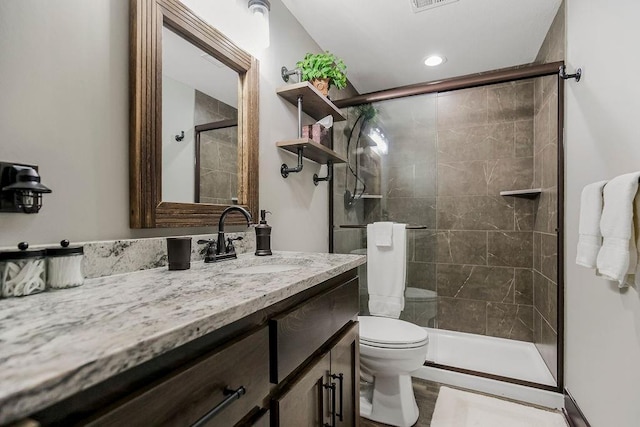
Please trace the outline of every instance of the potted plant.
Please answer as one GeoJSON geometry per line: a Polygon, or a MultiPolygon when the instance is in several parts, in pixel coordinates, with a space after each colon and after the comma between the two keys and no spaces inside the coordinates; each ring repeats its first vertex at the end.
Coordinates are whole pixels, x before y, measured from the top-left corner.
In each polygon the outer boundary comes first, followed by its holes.
{"type": "Polygon", "coordinates": [[[301,70],[303,81],[309,81],[320,91],[326,96],[331,85],[339,89],[346,87],[346,66],[342,60],[338,58],[333,54],[328,52],[315,54],[307,53],[301,61],[297,62],[296,66],[301,70]]]}

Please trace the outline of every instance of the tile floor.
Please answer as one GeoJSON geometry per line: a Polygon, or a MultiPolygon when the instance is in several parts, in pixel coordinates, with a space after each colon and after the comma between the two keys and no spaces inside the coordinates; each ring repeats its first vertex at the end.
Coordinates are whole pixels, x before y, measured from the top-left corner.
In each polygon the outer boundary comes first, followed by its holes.
{"type": "MultiPolygon", "coordinates": [[[[441,384],[414,378],[413,381],[413,387],[420,415],[418,420],[414,427],[430,427],[431,423],[431,419],[434,411],[437,398],[441,384]]],[[[363,418],[361,418],[360,427],[386,427],[386,424],[377,423],[363,418]]]]}
{"type": "MultiPolygon", "coordinates": [[[[441,384],[439,383],[413,378],[413,387],[419,411],[419,419],[413,427],[430,427],[432,418],[441,384]]],[[[360,427],[388,427],[386,424],[378,423],[361,417],[360,422],[360,427]]],[[[521,402],[512,401],[518,403],[523,403],[521,402]]],[[[468,391],[474,392],[471,390],[465,390],[468,391]]],[[[492,397],[497,397],[495,396],[488,395],[492,397]]],[[[456,388],[451,386],[447,387],[456,388]]],[[[535,407],[535,405],[529,405],[535,407]]]]}

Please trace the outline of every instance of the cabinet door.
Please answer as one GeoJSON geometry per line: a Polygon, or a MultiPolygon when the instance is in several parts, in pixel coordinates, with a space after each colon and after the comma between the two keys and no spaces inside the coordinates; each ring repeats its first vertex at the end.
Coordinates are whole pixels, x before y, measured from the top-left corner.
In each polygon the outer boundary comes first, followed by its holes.
{"type": "Polygon", "coordinates": [[[328,378],[330,366],[330,354],[326,353],[318,358],[316,363],[312,363],[308,368],[299,375],[297,380],[278,398],[272,401],[272,427],[323,427],[328,419],[329,404],[327,405],[331,391],[324,386],[329,383],[328,378]]]}
{"type": "Polygon", "coordinates": [[[347,330],[331,350],[331,381],[337,384],[336,392],[337,396],[336,407],[336,427],[350,427],[359,425],[359,379],[360,375],[359,364],[359,325],[356,321],[352,327],[347,330]]]}

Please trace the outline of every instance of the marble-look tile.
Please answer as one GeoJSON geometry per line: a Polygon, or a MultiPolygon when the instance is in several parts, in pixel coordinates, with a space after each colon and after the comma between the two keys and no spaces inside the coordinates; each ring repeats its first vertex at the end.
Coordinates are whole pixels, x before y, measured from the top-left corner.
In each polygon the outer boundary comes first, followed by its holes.
{"type": "Polygon", "coordinates": [[[364,256],[313,253],[275,252],[271,257],[257,257],[252,254],[242,254],[238,259],[213,264],[195,263],[190,270],[178,271],[156,269],[96,279],[87,280],[83,286],[21,298],[1,299],[0,322],[0,358],[2,365],[0,372],[0,424],[12,419],[25,417],[43,408],[221,328],[245,317],[357,267],[365,261],[364,256]],[[302,267],[286,272],[263,274],[241,274],[236,271],[241,267],[266,263],[289,264],[302,267]]]}
{"type": "Polygon", "coordinates": [[[489,265],[517,267],[528,268],[532,268],[532,260],[533,240],[531,232],[493,232],[488,232],[488,248],[487,257],[489,265]]]}
{"type": "Polygon", "coordinates": [[[234,174],[237,174],[238,156],[238,149],[237,145],[222,142],[218,144],[218,154],[220,158],[220,170],[234,174]]]}
{"type": "Polygon", "coordinates": [[[443,163],[438,163],[438,174],[437,183],[439,196],[457,196],[480,195],[487,195],[487,176],[486,172],[487,162],[483,161],[469,161],[467,162],[443,163]]]}
{"type": "Polygon", "coordinates": [[[542,188],[543,161],[542,152],[537,152],[539,153],[534,154],[533,161],[533,173],[532,188],[542,188]]]}
{"type": "Polygon", "coordinates": [[[514,276],[515,288],[515,303],[525,305],[533,305],[533,270],[526,268],[524,269],[516,268],[514,276]]]}
{"type": "Polygon", "coordinates": [[[432,290],[436,290],[436,266],[434,263],[412,262],[408,262],[407,267],[407,276],[406,287],[411,287],[432,290]]]}
{"type": "Polygon", "coordinates": [[[520,305],[489,302],[487,305],[487,335],[502,338],[533,342],[533,307],[528,305],[520,305]]]}
{"type": "Polygon", "coordinates": [[[554,329],[557,328],[557,285],[547,279],[539,273],[534,271],[534,277],[533,281],[534,285],[534,306],[538,312],[542,315],[543,319],[551,325],[554,329]]]}
{"type": "Polygon", "coordinates": [[[498,195],[500,191],[524,189],[530,188],[533,178],[533,158],[515,158],[513,159],[501,159],[488,161],[485,167],[485,180],[487,184],[487,190],[489,195],[498,195]]]}
{"type": "Polygon", "coordinates": [[[487,87],[488,97],[488,122],[515,121],[530,118],[533,114],[533,81],[527,81],[525,82],[515,82],[502,85],[495,85],[487,87]]]}
{"type": "Polygon", "coordinates": [[[525,198],[513,198],[514,208],[514,227],[515,231],[531,231],[534,229],[537,206],[538,201],[525,198]]]}
{"type": "Polygon", "coordinates": [[[388,217],[394,221],[399,223],[403,223],[426,226],[430,229],[435,228],[436,222],[436,198],[394,198],[388,200],[388,217]]]}
{"type": "Polygon", "coordinates": [[[401,167],[409,164],[431,162],[435,165],[436,159],[436,133],[434,129],[416,129],[405,131],[389,137],[389,151],[387,155],[383,157],[383,168],[394,166],[401,167]]]}
{"type": "Polygon", "coordinates": [[[414,197],[419,198],[436,197],[437,191],[437,166],[435,159],[430,161],[415,163],[414,168],[414,197]]]}
{"type": "Polygon", "coordinates": [[[410,164],[409,165],[399,166],[394,166],[387,168],[387,176],[385,192],[386,197],[391,198],[399,198],[414,197],[415,177],[414,175],[415,169],[414,165],[410,164]]]}
{"type": "Polygon", "coordinates": [[[507,122],[461,128],[447,129],[438,132],[438,162],[444,163],[453,162],[507,158],[515,157],[515,126],[513,122],[507,122]]]}
{"type": "Polygon", "coordinates": [[[558,240],[556,234],[550,234],[540,233],[541,242],[540,251],[540,272],[550,280],[556,282],[557,280],[557,248],[558,240]]]}
{"type": "Polygon", "coordinates": [[[545,233],[552,234],[557,232],[558,223],[557,212],[557,187],[547,189],[543,189],[542,192],[538,198],[538,209],[536,214],[534,230],[545,233]]]}
{"type": "Polygon", "coordinates": [[[446,297],[510,303],[514,302],[514,271],[512,268],[477,266],[442,264],[438,266],[437,275],[437,290],[439,296],[446,297]]]}
{"type": "Polygon", "coordinates": [[[409,258],[414,261],[423,262],[436,262],[437,248],[437,232],[434,230],[414,230],[414,239],[413,258],[409,258]]]}
{"type": "Polygon", "coordinates": [[[544,147],[550,143],[550,118],[549,105],[546,101],[534,117],[534,153],[539,153],[544,147]]]}
{"type": "Polygon", "coordinates": [[[453,231],[448,230],[437,232],[437,263],[455,264],[482,265],[487,265],[487,233],[482,231],[453,231]]]}
{"type": "Polygon", "coordinates": [[[558,147],[554,144],[549,144],[544,147],[541,153],[542,163],[541,184],[542,188],[549,188],[557,186],[558,180],[558,172],[557,153],[558,147]]]}
{"type": "Polygon", "coordinates": [[[480,87],[478,88],[459,90],[437,94],[437,124],[438,130],[445,129],[470,126],[487,123],[488,114],[487,101],[487,91],[486,87],[480,87]]]}
{"type": "Polygon", "coordinates": [[[220,171],[213,171],[201,175],[200,184],[200,196],[231,200],[231,178],[229,173],[220,171]]]}
{"type": "Polygon", "coordinates": [[[533,269],[539,272],[541,271],[541,233],[533,231],[533,269]]]}
{"type": "Polygon", "coordinates": [[[442,196],[438,198],[437,209],[437,229],[463,230],[513,230],[515,217],[514,214],[514,207],[515,199],[498,196],[442,196]]]}
{"type": "Polygon", "coordinates": [[[533,122],[532,118],[515,122],[515,157],[533,157],[534,153],[533,144],[534,139],[533,122]]]}
{"type": "Polygon", "coordinates": [[[448,330],[481,334],[486,335],[486,302],[482,301],[443,297],[438,297],[438,328],[448,330]]]}

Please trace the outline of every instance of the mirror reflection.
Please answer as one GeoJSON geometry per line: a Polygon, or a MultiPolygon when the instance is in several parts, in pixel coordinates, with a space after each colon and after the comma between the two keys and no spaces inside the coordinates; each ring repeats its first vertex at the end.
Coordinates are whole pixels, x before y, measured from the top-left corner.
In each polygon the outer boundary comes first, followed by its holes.
{"type": "Polygon", "coordinates": [[[237,73],[164,26],[162,37],[162,201],[171,202],[229,204],[237,204],[238,162],[238,94],[239,78],[237,73]]]}

